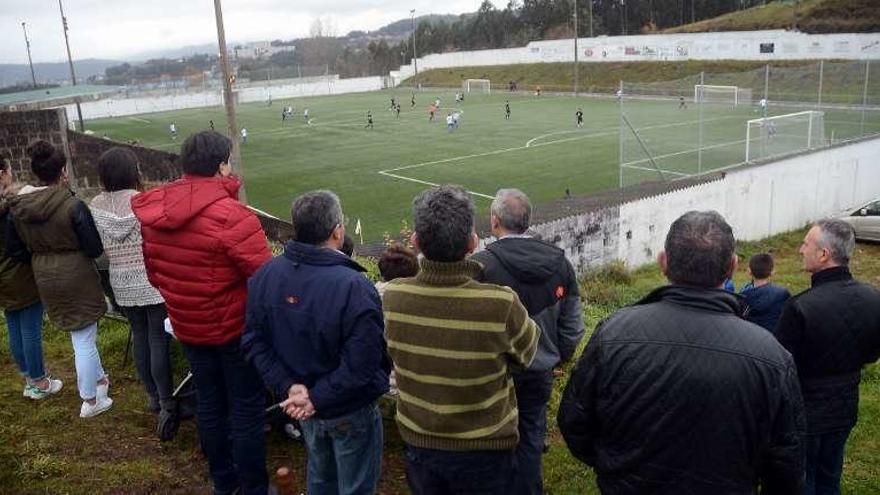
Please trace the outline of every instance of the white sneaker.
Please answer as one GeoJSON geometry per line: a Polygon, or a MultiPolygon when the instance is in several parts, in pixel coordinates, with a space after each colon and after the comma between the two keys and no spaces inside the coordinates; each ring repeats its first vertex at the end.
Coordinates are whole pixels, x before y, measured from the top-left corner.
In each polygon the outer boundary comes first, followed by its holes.
{"type": "Polygon", "coordinates": [[[25,387],[24,396],[34,400],[40,400],[57,393],[62,389],[63,385],[62,380],[53,379],[48,376],[46,378],[48,382],[48,388],[43,389],[34,384],[30,384],[25,387]]]}
{"type": "Polygon", "coordinates": [[[84,401],[81,407],[80,418],[88,418],[96,416],[110,409],[113,403],[112,399],[108,397],[102,397],[98,396],[94,405],[84,401]]]}

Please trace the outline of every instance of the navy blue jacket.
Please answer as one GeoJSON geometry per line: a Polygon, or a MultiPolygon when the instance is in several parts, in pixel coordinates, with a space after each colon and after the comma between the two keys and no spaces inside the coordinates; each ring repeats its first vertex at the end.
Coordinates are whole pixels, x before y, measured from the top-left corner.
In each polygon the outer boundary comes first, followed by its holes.
{"type": "Polygon", "coordinates": [[[287,244],[284,254],[263,265],[249,280],[245,330],[240,343],[245,356],[260,372],[266,384],[283,398],[292,384],[302,384],[307,387],[318,418],[327,419],[343,416],[370,404],[389,389],[390,360],[387,353],[381,302],[376,290],[363,274],[364,268],[340,252],[292,241],[287,244]]]}
{"type": "Polygon", "coordinates": [[[772,332],[776,325],[781,315],[786,302],[791,296],[788,290],[783,287],[770,283],[756,288],[751,282],[742,288],[741,295],[743,296],[746,307],[745,316],[747,320],[759,325],[772,332]]]}

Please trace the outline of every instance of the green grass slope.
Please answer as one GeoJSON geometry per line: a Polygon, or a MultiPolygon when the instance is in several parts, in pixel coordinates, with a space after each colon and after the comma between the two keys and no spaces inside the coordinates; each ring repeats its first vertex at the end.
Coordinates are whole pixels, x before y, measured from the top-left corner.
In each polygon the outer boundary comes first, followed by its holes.
{"type": "Polygon", "coordinates": [[[768,4],[730,13],[714,18],[663,30],[667,33],[682,33],[728,31],[740,31],[795,28],[806,33],[875,32],[880,30],[880,4],[874,0],[805,0],[800,2],[773,2],[768,4]]]}

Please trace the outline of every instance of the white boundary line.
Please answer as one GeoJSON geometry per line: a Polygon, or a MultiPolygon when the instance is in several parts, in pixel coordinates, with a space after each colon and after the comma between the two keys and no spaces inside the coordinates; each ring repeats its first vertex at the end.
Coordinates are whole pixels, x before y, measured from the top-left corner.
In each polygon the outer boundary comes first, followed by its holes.
{"type": "Polygon", "coordinates": [[[138,117],[133,116],[129,116],[128,118],[135,121],[143,123],[151,124],[152,122],[150,120],[138,117]]]}
{"type": "MultiPolygon", "coordinates": [[[[747,142],[744,138],[743,140],[733,141],[718,144],[701,148],[695,148],[678,152],[654,156],[653,159],[660,159],[692,153],[702,150],[707,150],[734,145],[747,142]]],[[[621,167],[636,168],[642,168],[631,165],[634,164],[650,162],[648,158],[624,163],[620,165],[621,167]]],[[[664,168],[663,172],[678,174],[677,172],[666,170],[664,168]]],[[[688,174],[680,174],[683,175],[690,175],[688,174]]]]}
{"type": "MultiPolygon", "coordinates": [[[[384,171],[380,171],[379,174],[382,175],[398,179],[412,182],[430,186],[435,187],[439,184],[431,182],[413,178],[398,175],[384,171]]],[[[467,192],[472,195],[494,200],[494,196],[489,195],[473,191],[467,190],[467,192]]]]}

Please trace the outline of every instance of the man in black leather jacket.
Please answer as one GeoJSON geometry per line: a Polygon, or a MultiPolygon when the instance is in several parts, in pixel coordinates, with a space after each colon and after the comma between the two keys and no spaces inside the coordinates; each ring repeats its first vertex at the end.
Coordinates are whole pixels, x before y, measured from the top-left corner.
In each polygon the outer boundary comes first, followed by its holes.
{"type": "Polygon", "coordinates": [[[811,288],[788,300],[774,333],[782,345],[791,352],[797,366],[804,400],[807,423],[806,452],[806,494],[839,494],[845,445],[849,434],[857,421],[860,378],[863,365],[876,361],[880,355],[880,292],[872,286],[855,281],[847,267],[855,245],[853,228],[842,220],[820,220],[809,230],[799,251],[803,258],[804,269],[812,275],[811,288]]]}
{"type": "Polygon", "coordinates": [[[691,211],[674,221],[657,261],[671,284],[657,289],[636,304],[616,312],[597,327],[567,385],[557,419],[569,449],[580,460],[594,467],[602,494],[751,494],[755,493],[800,494],[803,488],[804,430],[803,406],[793,359],[768,331],[741,318],[740,298],[719,288],[736,267],[732,229],[718,213],[691,211]]]}

